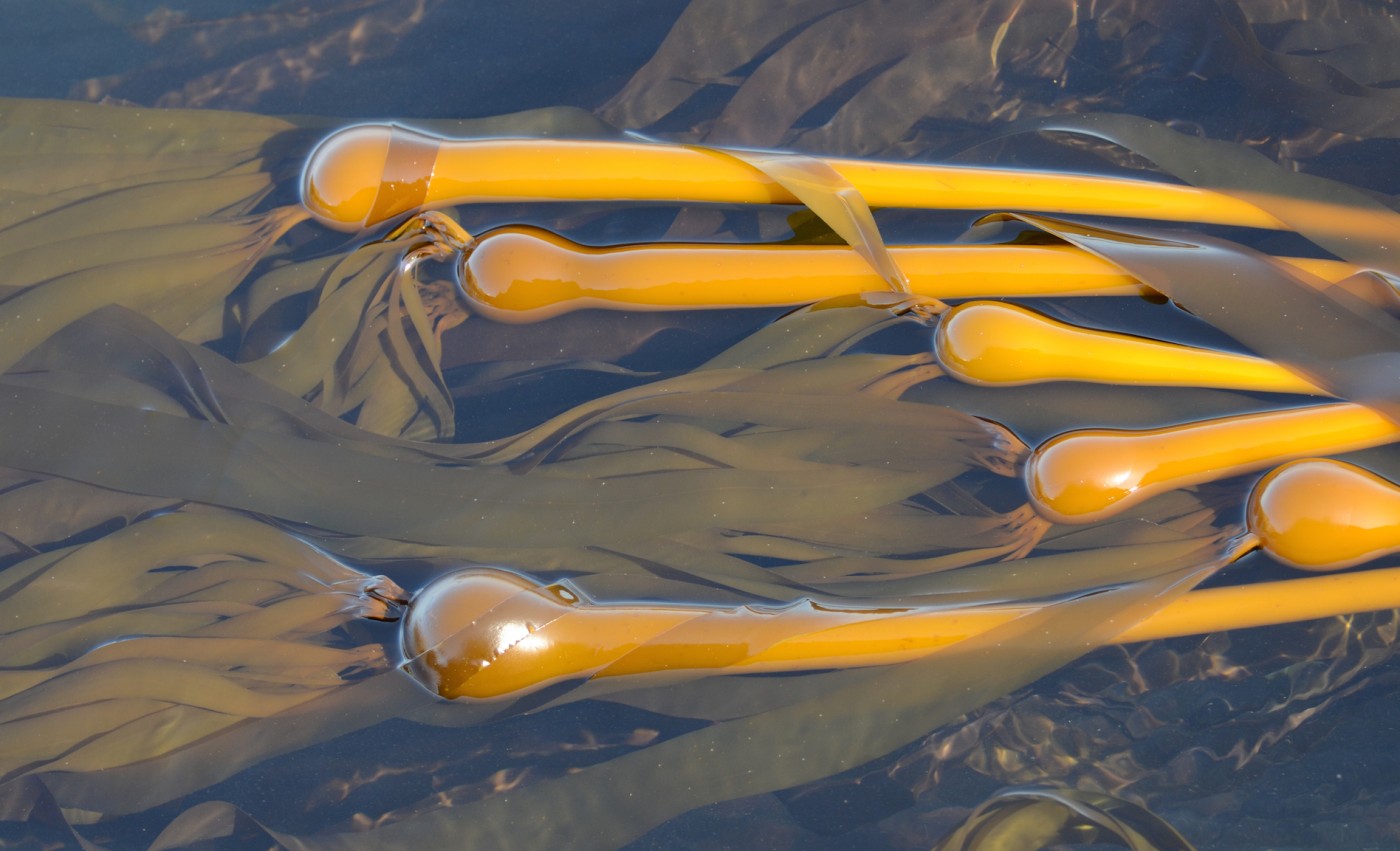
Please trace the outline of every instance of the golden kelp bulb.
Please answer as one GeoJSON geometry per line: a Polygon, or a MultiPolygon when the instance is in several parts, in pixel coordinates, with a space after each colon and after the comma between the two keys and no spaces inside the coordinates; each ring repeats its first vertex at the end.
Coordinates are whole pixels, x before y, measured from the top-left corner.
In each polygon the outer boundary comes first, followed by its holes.
{"type": "Polygon", "coordinates": [[[1110,516],[1166,491],[1261,470],[1282,462],[1315,455],[1334,454],[1378,446],[1400,439],[1400,427],[1368,407],[1352,404],[1333,404],[1228,417],[1150,430],[1088,429],[1064,433],[1041,444],[1027,461],[1026,478],[1031,503],[1040,515],[1056,523],[1091,523],[1110,516]]]}
{"type": "MultiPolygon", "coordinates": [[[[577,200],[797,204],[798,198],[749,160],[754,154],[652,142],[515,139],[446,140],[394,125],[360,125],[333,133],[310,156],[303,175],[303,200],[310,212],[328,226],[350,230],[373,226],[409,210],[473,202],[577,200]]],[[[1282,222],[1247,201],[1196,188],[1134,180],[1027,171],[832,159],[824,161],[873,207],[1030,210],[1043,212],[1112,215],[1286,229],[1282,222]]]]}
{"type": "Polygon", "coordinates": [[[1083,328],[1057,321],[1024,307],[993,302],[970,302],[958,306],[945,313],[935,334],[934,350],[944,370],[962,381],[980,385],[1013,385],[1064,380],[1122,384],[1207,387],[1327,395],[1310,383],[1271,361],[1248,356],[1202,349],[1118,333],[1083,328]]]}
{"type": "MultiPolygon", "coordinates": [[[[463,265],[463,288],[481,312],[503,321],[534,321],[582,307],[657,309],[789,306],[857,293],[888,290],[889,286],[858,254],[846,246],[726,245],[665,243],[601,248],[582,246],[550,232],[530,227],[509,227],[483,234],[472,246],[463,265]]],[[[1137,295],[1146,291],[1139,283],[1108,262],[1068,245],[982,246],[894,246],[889,251],[908,278],[914,294],[943,298],[998,295],[1017,296],[1137,295]]]]}
{"type": "Polygon", "coordinates": [[[1304,570],[1329,571],[1352,566],[1400,551],[1400,486],[1357,466],[1330,459],[1309,459],[1286,464],[1270,472],[1256,485],[1249,499],[1247,513],[1249,527],[1260,540],[1262,548],[1274,558],[1304,570]]]}
{"type": "MultiPolygon", "coordinates": [[[[666,605],[646,602],[596,603],[564,583],[546,585],[514,572],[495,568],[471,568],[434,580],[412,601],[405,619],[402,639],[406,671],[431,690],[448,699],[514,699],[558,682],[595,678],[791,672],[891,664],[919,658],[1038,610],[1035,604],[959,608],[828,605],[805,599],[777,608],[666,605]]],[[[1191,591],[1119,634],[1122,643],[1319,618],[1400,606],[1400,568],[1191,591]]]]}
{"type": "MultiPolygon", "coordinates": [[[[790,306],[858,293],[887,291],[890,285],[856,252],[842,245],[735,245],[660,243],[599,248],[584,246],[539,228],[521,226],[498,229],[479,236],[467,252],[463,267],[463,287],[480,313],[505,322],[536,321],[584,307],[638,310],[790,306]]],[[[936,298],[1142,295],[1150,291],[1110,262],[1069,245],[914,245],[890,247],[890,254],[905,275],[914,294],[936,298]]],[[[1332,281],[1354,273],[1354,267],[1335,261],[1280,258],[1332,281]]]]}
{"type": "Polygon", "coordinates": [[[517,696],[563,680],[641,675],[670,671],[750,673],[807,670],[843,665],[876,665],[908,660],[1002,623],[1024,610],[1007,608],[973,611],[897,608],[865,609],[834,608],[803,601],[779,608],[686,606],[649,603],[596,604],[563,583],[544,585],[507,570],[474,567],[433,581],[412,602],[403,623],[404,668],[420,682],[445,698],[488,699],[517,696]]]}

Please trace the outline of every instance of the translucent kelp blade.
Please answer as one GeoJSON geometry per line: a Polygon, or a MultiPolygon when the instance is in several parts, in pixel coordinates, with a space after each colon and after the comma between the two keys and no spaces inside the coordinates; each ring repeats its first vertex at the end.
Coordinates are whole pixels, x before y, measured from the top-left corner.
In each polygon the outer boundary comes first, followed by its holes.
{"type": "Polygon", "coordinates": [[[1090,116],[1053,118],[1032,122],[1016,132],[1051,131],[1103,139],[1147,158],[1172,175],[1191,184],[1220,191],[1249,201],[1332,253],[1357,264],[1400,276],[1400,214],[1358,189],[1321,177],[1286,169],[1251,148],[1227,142],[1185,135],[1163,124],[1135,116],[1116,114],[1098,114],[1090,116]]]}
{"type": "Polygon", "coordinates": [[[805,23],[850,3],[854,0],[802,0],[796,4],[782,0],[736,3],[725,0],[697,0],[688,4],[653,58],[601,110],[602,116],[620,128],[640,128],[649,126],[671,112],[706,85],[729,82],[730,76],[805,23]]]}
{"type": "Polygon", "coordinates": [[[939,14],[930,14],[925,5],[906,1],[893,3],[855,3],[833,12],[801,30],[750,74],[718,119],[712,134],[728,143],[771,146],[781,143],[789,130],[805,114],[849,82],[860,78],[864,73],[897,60],[923,44],[947,42],[977,30],[984,30],[989,58],[994,56],[995,33],[1000,25],[1013,19],[1022,2],[999,2],[968,7],[940,7],[939,14]],[[832,46],[847,39],[862,47],[833,54],[832,46]],[[782,91],[782,98],[759,107],[759,101],[771,98],[774,91],[782,91]]]}
{"type": "Polygon", "coordinates": [[[786,189],[852,247],[890,287],[894,293],[910,293],[910,282],[896,264],[881,236],[871,210],[858,190],[829,164],[821,160],[799,155],[777,154],[731,150],[703,149],[716,155],[732,157],[753,166],[786,189]]]}
{"type": "MultiPolygon", "coordinates": [[[[57,771],[41,773],[40,778],[63,806],[115,814],[140,812],[214,784],[266,759],[361,729],[421,707],[431,698],[395,669],[349,683],[282,715],[231,725],[158,760],[131,763],[103,771],[80,774],[57,771]]],[[[464,715],[472,717],[471,709],[464,709],[464,715]]],[[[480,712],[475,719],[486,720],[480,712]]]]}
{"type": "Polygon", "coordinates": [[[23,821],[53,829],[64,844],[86,851],[105,851],[104,847],[91,842],[77,833],[47,788],[37,778],[27,777],[0,786],[0,817],[5,821],[23,821]]]}
{"type": "MultiPolygon", "coordinates": [[[[308,415],[304,406],[218,364],[218,357],[190,349],[185,357],[210,368],[186,372],[183,384],[202,386],[215,374],[234,388],[234,399],[251,393],[271,407],[246,424],[196,420],[86,400],[32,386],[11,385],[14,415],[40,433],[39,423],[54,423],[45,441],[69,477],[119,476],[126,491],[181,491],[182,497],[217,504],[235,504],[313,525],[404,540],[483,547],[510,546],[519,540],[512,515],[527,508],[541,513],[539,546],[573,546],[692,528],[831,515],[897,500],[936,484],[964,467],[895,470],[843,465],[859,458],[860,440],[826,461],[823,469],[768,473],[755,469],[707,469],[588,480],[552,475],[547,464],[524,475],[498,468],[476,469],[441,463],[481,454],[478,448],[419,448],[376,441],[308,415]],[[292,477],[317,494],[295,494],[268,472],[285,462],[306,473],[292,477]],[[91,465],[104,444],[114,450],[126,436],[135,440],[107,465],[91,465]],[[406,502],[382,515],[375,506],[389,493],[403,494],[406,502]],[[36,421],[20,397],[56,405],[36,421]],[[226,471],[230,478],[218,484],[199,469],[226,471]],[[163,460],[137,461],[143,443],[163,460]],[[262,430],[267,414],[276,414],[273,431],[262,430]],[[791,502],[773,497],[791,493],[791,502]],[[812,490],[818,480],[827,490],[812,490]]],[[[541,434],[552,442],[576,431],[590,419],[628,419],[665,413],[720,422],[719,429],[761,422],[803,428],[849,428],[863,422],[851,405],[831,405],[814,396],[791,396],[802,415],[774,403],[774,393],[725,393],[711,402],[682,404],[684,382],[666,382],[606,400],[585,418],[572,414],[541,434]]],[[[1008,462],[1004,433],[945,409],[870,399],[860,402],[890,424],[928,431],[924,438],[934,446],[940,434],[971,443],[953,453],[963,463],[1008,462]]],[[[687,378],[704,389],[753,376],[751,371],[706,370],[687,378]]],[[[17,440],[5,444],[34,463],[42,445],[17,440]]],[[[95,374],[121,364],[117,357],[84,367],[95,374]]],[[[860,310],[864,324],[886,321],[888,313],[860,310]]],[[[177,342],[171,358],[185,352],[177,342]]]]}
{"type": "Polygon", "coordinates": [[[0,491],[0,533],[33,548],[56,543],[97,528],[115,519],[128,523],[142,515],[170,506],[170,500],[144,497],[97,488],[62,479],[31,479],[28,483],[0,491]]]}
{"type": "Polygon", "coordinates": [[[1220,562],[1202,564],[1193,558],[1190,566],[1160,562],[1156,578],[1061,602],[928,659],[884,670],[854,683],[848,680],[821,697],[738,720],[719,723],[565,777],[465,806],[439,811],[365,835],[342,834],[322,840],[306,838],[291,847],[420,847],[424,844],[454,843],[505,848],[528,848],[563,843],[592,848],[619,847],[655,825],[698,806],[792,786],[868,762],[976,706],[1068,661],[1116,632],[1117,625],[1134,622],[1186,590],[1220,562]],[[576,830],[578,819],[587,817],[593,828],[583,837],[576,830]]]}
{"type": "Polygon", "coordinates": [[[181,156],[193,152],[252,148],[295,126],[281,119],[248,113],[161,109],[100,105],[67,100],[0,98],[0,149],[11,155],[117,155],[156,158],[181,156]]]}
{"type": "MultiPolygon", "coordinates": [[[[0,230],[0,255],[17,258],[40,247],[62,242],[78,253],[76,258],[61,257],[53,259],[74,263],[85,260],[92,266],[105,255],[101,248],[123,250],[120,246],[109,244],[124,240],[134,244],[123,249],[128,252],[153,251],[152,242],[134,238],[134,230],[174,225],[185,225],[212,218],[230,218],[246,215],[272,189],[272,179],[266,172],[256,171],[248,173],[209,177],[193,181],[165,179],[83,198],[80,203],[68,201],[57,209],[40,215],[28,215],[0,230]],[[108,237],[108,247],[96,240],[104,234],[121,234],[108,237]],[[83,247],[82,240],[92,240],[95,245],[83,247]]],[[[163,241],[158,236],[154,241],[157,245],[163,241]]]]}
{"type": "Polygon", "coordinates": [[[1361,85],[1334,66],[1310,56],[1276,52],[1261,45],[1243,12],[1234,3],[1210,7],[1214,18],[1203,23],[1221,31],[1237,51],[1233,73],[1257,97],[1274,102],[1279,107],[1327,129],[1364,137],[1400,137],[1400,94],[1389,88],[1373,88],[1361,85]]]}
{"type": "MultiPolygon", "coordinates": [[[[863,82],[823,125],[807,130],[798,130],[792,144],[805,150],[873,154],[886,151],[910,134],[919,121],[931,115],[954,121],[983,120],[992,91],[1006,97],[1004,80],[1009,76],[1051,76],[1062,69],[1074,40],[1078,14],[1071,4],[1057,2],[1026,2],[1003,5],[998,12],[976,22],[957,21],[938,41],[920,40],[887,67],[873,65],[847,83],[863,82]]],[[[881,21],[873,16],[868,28],[899,26],[903,21],[881,21]]],[[[1000,108],[1011,113],[1021,105],[1013,100],[1000,108]]],[[[785,59],[800,62],[796,54],[785,59]]]]}
{"type": "Polygon", "coordinates": [[[213,251],[196,251],[170,254],[87,269],[39,284],[8,299],[2,323],[5,345],[0,348],[0,366],[5,370],[59,329],[95,309],[116,303],[152,314],[152,318],[171,331],[191,334],[198,339],[209,339],[208,329],[195,323],[211,310],[221,309],[223,300],[239,283],[260,254],[291,223],[286,216],[247,222],[242,241],[213,251]]]}
{"type": "Polygon", "coordinates": [[[8,778],[56,767],[72,778],[150,761],[254,718],[275,717],[347,686],[345,676],[386,666],[380,646],[326,648],[327,634],[359,616],[384,613],[383,597],[402,597],[393,584],[354,572],[278,529],[242,516],[206,511],[160,515],[81,547],[39,557],[36,570],[23,563],[10,570],[23,578],[7,588],[0,605],[8,633],[0,637],[7,661],[23,666],[0,671],[0,725],[12,741],[30,743],[7,751],[0,769],[8,778]],[[201,636],[203,630],[224,621],[234,627],[238,637],[201,636]],[[183,609],[193,620],[160,617],[171,605],[183,609]],[[216,605],[201,614],[190,605],[203,599],[216,605]],[[221,551],[247,553],[246,557],[213,556],[221,551]],[[28,613],[41,613],[52,621],[35,621],[28,613]],[[169,639],[160,637],[161,628],[174,629],[169,639]]]}
{"type": "Polygon", "coordinates": [[[557,546],[662,534],[692,527],[700,516],[728,526],[752,517],[778,521],[803,516],[834,516],[907,496],[935,483],[925,475],[856,468],[778,473],[715,469],[601,480],[564,479],[536,469],[527,478],[496,469],[466,469],[405,464],[322,443],[96,403],[39,390],[11,387],[0,402],[0,415],[15,440],[0,449],[0,463],[138,493],[174,497],[254,511],[323,528],[426,543],[505,546],[519,540],[519,518],[532,517],[532,537],[539,546],[557,546]]]}
{"type": "Polygon", "coordinates": [[[1286,366],[1339,397],[1375,407],[1392,419],[1400,420],[1400,403],[1395,376],[1400,375],[1400,320],[1356,298],[1331,296],[1325,283],[1307,279],[1307,272],[1283,266],[1267,256],[1217,238],[1145,229],[1110,229],[1021,214],[1001,214],[1033,225],[1115,263],[1145,283],[1259,353],[1286,366]],[[1293,329],[1289,334],[1279,334],[1279,328],[1293,329]]]}

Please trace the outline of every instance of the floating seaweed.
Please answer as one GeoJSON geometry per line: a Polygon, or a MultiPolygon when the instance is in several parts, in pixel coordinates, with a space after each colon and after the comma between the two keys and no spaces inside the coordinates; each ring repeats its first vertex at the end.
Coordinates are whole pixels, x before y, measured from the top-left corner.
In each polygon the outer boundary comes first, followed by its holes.
{"type": "MultiPolygon", "coordinates": [[[[1004,786],[1072,782],[1077,788],[1001,793],[938,847],[1086,840],[1165,849],[1190,846],[1140,805],[1179,802],[1148,745],[1086,736],[1066,744],[1073,706],[1092,706],[1135,736],[1164,731],[1169,711],[1099,684],[1046,695],[1021,688],[1051,674],[1069,684],[1110,668],[1131,692],[1250,679],[1223,661],[1221,634],[1192,651],[1166,637],[1320,618],[1315,645],[1246,663],[1297,684],[1220,727],[1240,742],[1236,765],[1267,763],[1269,743],[1368,682],[1394,644],[1385,616],[1352,613],[1395,606],[1393,568],[1346,570],[1395,552],[1393,512],[1368,527],[1356,512],[1395,503],[1396,214],[1391,199],[1282,168],[1255,153],[1130,116],[1062,117],[1068,97],[1051,110],[1025,103],[982,125],[1003,139],[1106,140],[1202,187],[1105,177],[1083,181],[1126,199],[1155,190],[1196,205],[1160,219],[1260,227],[1277,235],[1265,253],[1239,232],[1045,216],[1144,212],[966,194],[957,206],[989,214],[959,238],[885,245],[882,206],[839,160],[635,142],[530,142],[537,151],[612,150],[664,159],[678,150],[765,186],[760,197],[696,198],[800,206],[782,245],[693,243],[583,247],[570,232],[606,216],[577,202],[499,230],[501,211],[460,208],[458,194],[378,200],[393,146],[437,145],[397,131],[351,130],[380,148],[365,209],[345,221],[378,229],[346,239],[311,221],[290,194],[302,164],[332,123],[25,100],[0,102],[0,147],[19,167],[0,193],[3,528],[0,793],[7,812],[71,845],[124,845],[159,818],[157,849],[219,839],[294,847],[621,847],[696,810],[779,790],[792,816],[815,825],[824,790],[853,782],[952,797],[955,768],[1004,786]],[[1058,451],[1104,437],[1151,442],[1190,430],[1192,468],[1085,515],[1037,492],[1058,451]],[[613,309],[659,311],[650,329],[700,325],[679,308],[776,307],[711,340],[680,364],[625,358],[633,339],[571,348],[561,336],[580,295],[613,309]],[[600,388],[494,435],[468,406],[558,375],[596,379],[600,388]],[[1367,433],[1314,436],[1303,449],[1219,432],[1338,414],[1367,433]],[[963,350],[968,342],[1033,322],[1040,374],[1026,375],[1023,354],[963,350]],[[462,349],[504,338],[531,355],[454,367],[462,349]],[[276,807],[238,790],[282,771],[297,803],[276,807]],[[635,728],[569,738],[549,729],[613,715],[635,728]],[[946,311],[938,299],[1032,296],[1040,313],[977,301],[946,311]],[[615,640],[610,656],[570,638],[575,626],[615,640]],[[1340,572],[1298,579],[1276,563],[1340,572]],[[1203,454],[1251,454],[1227,470],[1203,454]],[[1300,454],[1346,456],[1278,467],[1300,454]],[[473,337],[493,317],[515,324],[473,337]]],[[[631,127],[651,126],[696,90],[701,73],[652,80],[680,55],[732,70],[757,61],[708,137],[849,153],[928,149],[928,120],[868,122],[883,89],[898,88],[961,37],[997,80],[1064,59],[1037,40],[1051,23],[1088,40],[1069,6],[987,8],[932,42],[917,32],[851,58],[853,65],[759,121],[744,105],[802,67],[834,33],[887,28],[898,3],[775,9],[697,2],[650,65],[602,114],[631,127]],[[694,39],[733,15],[746,16],[745,36],[696,52],[694,39]],[[812,103],[845,97],[825,129],[800,128],[812,103]],[[835,144],[854,119],[886,139],[835,144]]],[[[1231,7],[1220,13],[1250,74],[1273,68],[1306,88],[1323,57],[1278,57],[1314,18],[1297,11],[1294,35],[1253,27],[1231,7]]],[[[607,127],[574,109],[420,126],[439,136],[608,136],[607,127]]],[[[1288,99],[1320,127],[1361,137],[1391,132],[1351,100],[1288,99]]],[[[1335,59],[1368,85],[1387,81],[1368,33],[1335,59]]],[[[597,198],[596,183],[572,193],[525,165],[539,192],[487,196],[597,198]]],[[[672,228],[692,236],[714,219],[687,206],[672,228]]],[[[1095,18],[1101,40],[1116,15],[1162,15],[1120,3],[1095,18]]],[[[1014,181],[1036,175],[962,167],[944,172],[1014,181]]],[[[1116,477],[1132,452],[1094,450],[1116,477]]],[[[636,313],[592,311],[580,321],[626,323],[636,313]]],[[[1385,88],[1348,96],[1389,102],[1385,88]]]]}

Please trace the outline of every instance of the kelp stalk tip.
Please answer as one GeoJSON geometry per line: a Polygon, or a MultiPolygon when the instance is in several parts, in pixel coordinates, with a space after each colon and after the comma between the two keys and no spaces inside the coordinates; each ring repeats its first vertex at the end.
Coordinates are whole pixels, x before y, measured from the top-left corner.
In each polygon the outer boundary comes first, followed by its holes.
{"type": "Polygon", "coordinates": [[[1270,472],[1255,486],[1248,501],[1247,518],[1251,531],[1259,538],[1261,547],[1275,559],[1304,570],[1329,571],[1353,566],[1400,551],[1400,486],[1357,466],[1332,459],[1307,459],[1286,464],[1270,472]]]}
{"type": "Polygon", "coordinates": [[[1124,334],[1083,328],[1057,321],[1022,306],[992,302],[969,302],[953,308],[942,317],[935,335],[934,350],[945,371],[962,381],[985,386],[1009,386],[1051,381],[1077,381],[1134,385],[1187,386],[1317,395],[1330,395],[1279,364],[1260,358],[1187,346],[1124,334]]]}
{"type": "MultiPolygon", "coordinates": [[[[889,285],[860,255],[844,245],[654,243],[597,248],[581,245],[538,227],[515,226],[489,231],[471,243],[462,268],[462,287],[480,313],[505,323],[536,321],[585,307],[636,310],[659,310],[800,305],[855,293],[889,291],[889,285]]],[[[911,293],[936,299],[1145,295],[1152,291],[1108,261],[1070,245],[951,245],[891,245],[889,253],[907,279],[911,293]]],[[[1329,281],[1340,280],[1358,271],[1348,263],[1302,258],[1279,258],[1329,281]]]]}
{"type": "MultiPolygon", "coordinates": [[[[543,584],[525,576],[498,568],[471,568],[438,578],[411,603],[403,624],[404,669],[427,688],[448,699],[512,699],[564,681],[689,672],[693,675],[807,671],[898,663],[922,657],[1036,610],[1034,606],[940,607],[832,607],[805,600],[782,608],[684,606],[679,604],[592,602],[567,583],[543,584]]],[[[1120,634],[1115,640],[1124,643],[1321,618],[1400,606],[1400,568],[1191,591],[1120,634]]]]}
{"type": "MultiPolygon", "coordinates": [[[[444,139],[399,126],[366,124],[343,129],[326,138],[310,156],[303,174],[303,202],[328,227],[346,230],[366,229],[409,211],[467,203],[606,200],[673,203],[797,204],[800,200],[751,161],[753,153],[663,143],[542,139],[444,139]]],[[[1277,218],[1246,201],[1204,189],[1145,181],[1019,170],[832,159],[824,161],[874,208],[1013,209],[1051,213],[1122,216],[1287,230],[1277,218]]]]}
{"type": "Polygon", "coordinates": [[[1376,447],[1400,439],[1400,428],[1383,415],[1363,405],[1341,403],[1233,416],[1150,430],[1088,429],[1071,431],[1046,441],[1033,452],[1026,466],[1026,480],[1032,505],[1041,516],[1055,523],[1079,524],[1097,522],[1167,491],[1262,470],[1280,463],[1316,455],[1328,455],[1376,447]]]}

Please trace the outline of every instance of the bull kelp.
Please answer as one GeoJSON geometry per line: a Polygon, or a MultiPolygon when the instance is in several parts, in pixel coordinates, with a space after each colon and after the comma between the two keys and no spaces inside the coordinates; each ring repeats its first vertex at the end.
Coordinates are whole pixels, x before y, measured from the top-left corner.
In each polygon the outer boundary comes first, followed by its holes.
{"type": "MultiPolygon", "coordinates": [[[[1394,20],[1366,5],[1328,4],[1097,4],[753,3],[695,0],[635,78],[595,111],[557,107],[482,119],[349,120],[12,99],[0,101],[0,367],[0,660],[0,800],[19,838],[86,847],[698,847],[714,841],[788,847],[1004,848],[1090,842],[1148,849],[1267,846],[1219,825],[1266,818],[1332,845],[1386,847],[1394,781],[1329,743],[1349,732],[1346,708],[1385,685],[1396,634],[1397,213],[1383,162],[1393,140],[1394,20]],[[1195,112],[1161,98],[1162,79],[1248,92],[1252,110],[1195,112]],[[1350,759],[1322,790],[1299,749],[1350,759]],[[1344,182],[1343,154],[1376,173],[1344,182]]],[[[183,54],[76,89],[175,104],[251,108],[288,69],[396,56],[400,38],[451,13],[430,2],[289,6],[207,23],[153,15],[137,35],[175,32],[183,54]],[[182,87],[166,78],[196,47],[216,58],[182,87]],[[289,48],[285,25],[325,29],[289,48]]]]}

